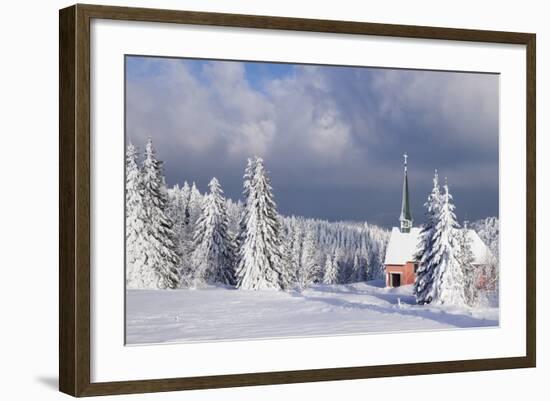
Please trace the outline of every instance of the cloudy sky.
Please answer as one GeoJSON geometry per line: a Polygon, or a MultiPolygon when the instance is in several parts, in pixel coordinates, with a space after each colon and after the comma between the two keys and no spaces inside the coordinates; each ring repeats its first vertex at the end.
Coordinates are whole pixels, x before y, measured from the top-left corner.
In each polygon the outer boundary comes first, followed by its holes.
{"type": "Polygon", "coordinates": [[[254,155],[263,157],[271,177],[280,213],[336,220],[367,221],[389,227],[398,224],[403,170],[403,152],[408,154],[412,213],[416,224],[423,223],[423,204],[430,190],[434,169],[438,169],[441,177],[447,177],[459,220],[498,216],[498,139],[499,75],[485,74],[350,67],[200,60],[127,56],[126,61],[126,139],[143,149],[147,137],[151,137],[164,164],[167,184],[194,182],[203,193],[211,177],[218,177],[228,198],[239,199],[242,191],[242,176],[247,157],[254,155]]]}

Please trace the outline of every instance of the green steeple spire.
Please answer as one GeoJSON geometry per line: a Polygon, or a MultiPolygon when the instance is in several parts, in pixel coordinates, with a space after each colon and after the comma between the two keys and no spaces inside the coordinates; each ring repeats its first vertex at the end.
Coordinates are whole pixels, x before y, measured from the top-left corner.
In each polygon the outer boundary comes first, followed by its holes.
{"type": "Polygon", "coordinates": [[[401,232],[410,232],[411,227],[413,222],[412,217],[410,210],[409,197],[408,183],[407,168],[407,155],[405,152],[404,156],[404,174],[402,196],[402,204],[400,218],[399,217],[400,224],[400,228],[401,232]]]}

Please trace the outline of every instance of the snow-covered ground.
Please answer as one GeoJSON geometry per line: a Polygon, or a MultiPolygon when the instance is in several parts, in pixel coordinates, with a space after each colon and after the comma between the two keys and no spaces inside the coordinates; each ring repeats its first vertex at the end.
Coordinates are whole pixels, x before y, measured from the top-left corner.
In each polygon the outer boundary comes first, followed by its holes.
{"type": "Polygon", "coordinates": [[[127,290],[127,344],[246,339],[368,333],[405,331],[440,330],[474,327],[498,326],[498,306],[472,309],[416,305],[411,286],[404,286],[397,288],[385,288],[380,280],[371,282],[342,285],[319,285],[301,292],[247,291],[221,287],[210,287],[194,290],[127,290]]]}

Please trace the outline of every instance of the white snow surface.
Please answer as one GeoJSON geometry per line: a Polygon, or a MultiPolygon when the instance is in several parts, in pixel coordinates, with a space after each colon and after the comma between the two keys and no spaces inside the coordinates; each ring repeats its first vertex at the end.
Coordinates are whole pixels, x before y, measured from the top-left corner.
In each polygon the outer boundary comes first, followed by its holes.
{"type": "MultiPolygon", "coordinates": [[[[416,252],[419,241],[420,228],[416,227],[411,229],[409,233],[402,233],[399,228],[393,227],[387,249],[385,259],[385,265],[401,265],[414,260],[413,257],[416,252]]],[[[471,241],[471,246],[474,257],[474,264],[483,264],[486,256],[491,253],[489,249],[474,230],[470,229],[468,231],[468,235],[471,241]]]]}
{"type": "Polygon", "coordinates": [[[209,286],[200,289],[156,290],[127,290],[126,341],[128,345],[159,343],[293,337],[409,331],[442,330],[462,328],[498,326],[498,305],[473,309],[443,306],[416,305],[411,285],[394,288],[385,288],[383,281],[341,285],[317,285],[302,292],[258,291],[237,290],[229,287],[209,286]]]}

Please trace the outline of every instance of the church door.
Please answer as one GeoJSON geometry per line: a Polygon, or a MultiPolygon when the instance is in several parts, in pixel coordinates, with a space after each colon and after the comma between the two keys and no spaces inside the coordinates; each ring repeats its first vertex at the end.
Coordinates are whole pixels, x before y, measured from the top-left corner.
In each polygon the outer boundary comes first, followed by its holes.
{"type": "Polygon", "coordinates": [[[394,287],[399,287],[401,284],[401,275],[397,273],[392,273],[391,276],[391,286],[394,287]]]}

